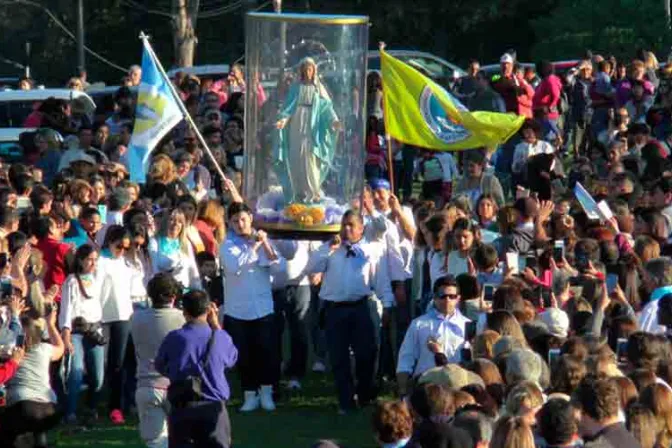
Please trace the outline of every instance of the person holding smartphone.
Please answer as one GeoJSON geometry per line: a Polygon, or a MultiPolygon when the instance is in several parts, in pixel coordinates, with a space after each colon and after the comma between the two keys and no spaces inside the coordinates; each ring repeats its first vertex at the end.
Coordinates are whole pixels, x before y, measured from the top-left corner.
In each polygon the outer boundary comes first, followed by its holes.
{"type": "Polygon", "coordinates": [[[400,395],[407,395],[410,377],[417,378],[427,370],[436,366],[434,354],[443,353],[449,362],[459,362],[461,358],[461,350],[465,342],[467,323],[471,321],[461,313],[458,307],[460,300],[460,296],[455,278],[451,275],[447,275],[436,280],[433,287],[433,300],[434,306],[425,314],[413,320],[407,332],[399,352],[399,358],[397,366],[397,378],[400,395]]]}

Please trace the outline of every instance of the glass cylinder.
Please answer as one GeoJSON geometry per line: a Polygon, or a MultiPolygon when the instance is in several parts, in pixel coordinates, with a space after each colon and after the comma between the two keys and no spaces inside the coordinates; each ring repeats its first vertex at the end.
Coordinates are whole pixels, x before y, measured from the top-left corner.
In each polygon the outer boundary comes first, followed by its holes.
{"type": "Polygon", "coordinates": [[[297,14],[247,13],[246,34],[245,156],[243,190],[255,214],[255,227],[263,229],[276,236],[312,239],[339,231],[342,214],[361,196],[364,180],[365,148],[365,91],[369,18],[362,16],[344,16],[297,14]]]}

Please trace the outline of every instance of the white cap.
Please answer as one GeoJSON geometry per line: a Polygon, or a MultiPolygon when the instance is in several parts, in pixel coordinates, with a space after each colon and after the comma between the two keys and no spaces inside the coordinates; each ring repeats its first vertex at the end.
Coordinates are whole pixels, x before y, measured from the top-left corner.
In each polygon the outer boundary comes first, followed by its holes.
{"type": "Polygon", "coordinates": [[[513,58],[510,54],[506,53],[502,55],[502,56],[500,59],[500,63],[509,63],[513,64],[514,63],[514,59],[513,58]]]}

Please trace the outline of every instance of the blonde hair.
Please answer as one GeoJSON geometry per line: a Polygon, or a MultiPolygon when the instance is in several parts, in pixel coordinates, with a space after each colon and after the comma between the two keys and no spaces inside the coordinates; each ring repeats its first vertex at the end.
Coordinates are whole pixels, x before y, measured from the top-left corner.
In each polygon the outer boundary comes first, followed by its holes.
{"type": "Polygon", "coordinates": [[[494,345],[500,339],[500,334],[493,330],[486,329],[474,339],[472,346],[473,354],[475,358],[482,358],[490,360],[494,359],[494,345]]]}
{"type": "Polygon", "coordinates": [[[153,182],[167,184],[175,180],[177,176],[174,162],[166,154],[158,154],[153,160],[148,173],[149,179],[153,182]]]}
{"type": "Polygon", "coordinates": [[[657,439],[657,445],[667,447],[672,443],[672,391],[668,386],[660,384],[653,384],[643,389],[640,394],[640,402],[646,407],[652,411],[656,419],[656,425],[658,434],[657,439]]]}
{"type": "Polygon", "coordinates": [[[86,181],[81,179],[76,179],[71,181],[68,188],[70,194],[74,201],[78,201],[79,195],[83,190],[88,189],[90,194],[92,195],[94,191],[92,186],[86,181]]]}
{"type": "Polygon", "coordinates": [[[531,428],[522,418],[511,416],[507,416],[499,419],[495,425],[491,442],[489,447],[496,448],[535,448],[534,437],[531,428]]]}
{"type": "Polygon", "coordinates": [[[218,200],[210,199],[200,203],[198,211],[197,218],[203,221],[210,226],[214,228],[213,234],[217,242],[221,244],[225,240],[226,233],[224,215],[224,208],[218,200]]]}
{"type": "Polygon", "coordinates": [[[187,237],[187,227],[186,218],[183,212],[178,209],[173,209],[162,213],[157,230],[157,237],[167,237],[169,230],[171,217],[174,216],[181,221],[182,225],[182,229],[181,229],[177,239],[179,239],[181,251],[185,254],[189,254],[189,241],[187,237]]]}
{"type": "Polygon", "coordinates": [[[659,63],[657,59],[657,58],[653,52],[648,51],[646,52],[645,53],[645,59],[644,63],[646,68],[649,69],[654,70],[658,70],[659,68],[659,63]]]}
{"type": "Polygon", "coordinates": [[[519,416],[523,411],[541,407],[544,403],[544,397],[538,385],[531,381],[522,381],[512,388],[506,399],[505,406],[505,411],[508,416],[519,416]]]}

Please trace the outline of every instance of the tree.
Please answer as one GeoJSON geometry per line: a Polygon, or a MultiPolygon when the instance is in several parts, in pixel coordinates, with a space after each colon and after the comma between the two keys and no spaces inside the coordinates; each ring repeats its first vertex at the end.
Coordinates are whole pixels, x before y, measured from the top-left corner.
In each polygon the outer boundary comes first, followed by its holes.
{"type": "Polygon", "coordinates": [[[196,36],[196,22],[198,15],[200,0],[172,0],[173,10],[173,31],[174,57],[175,65],[181,67],[189,67],[193,65],[195,54],[195,50],[198,40],[196,36]]]}

